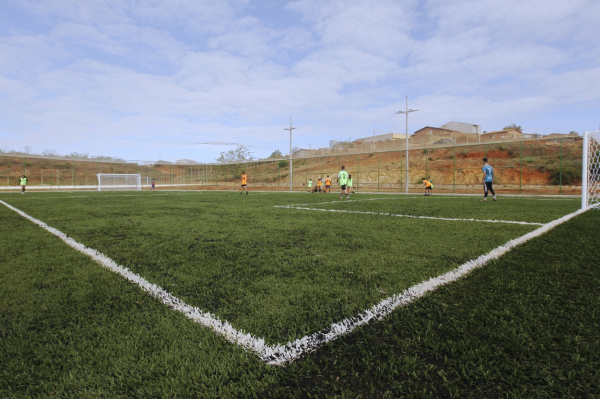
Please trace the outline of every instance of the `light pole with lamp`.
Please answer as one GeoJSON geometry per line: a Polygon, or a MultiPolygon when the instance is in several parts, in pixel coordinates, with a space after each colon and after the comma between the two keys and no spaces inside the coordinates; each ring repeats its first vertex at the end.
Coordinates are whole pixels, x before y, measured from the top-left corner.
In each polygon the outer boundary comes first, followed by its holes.
{"type": "Polygon", "coordinates": [[[414,112],[418,111],[417,109],[413,110],[414,109],[408,109],[408,98],[406,95],[406,110],[404,111],[399,111],[395,114],[405,114],[406,118],[406,172],[405,189],[405,193],[408,194],[409,168],[408,169],[409,161],[409,147],[408,124],[408,115],[410,112],[414,112]]]}
{"type": "Polygon", "coordinates": [[[290,134],[290,150],[289,154],[290,162],[290,175],[289,173],[290,179],[290,191],[292,191],[293,180],[293,176],[292,159],[293,158],[292,153],[292,130],[297,129],[294,127],[292,127],[292,118],[290,118],[290,127],[288,128],[283,129],[285,130],[289,130],[290,134]]]}

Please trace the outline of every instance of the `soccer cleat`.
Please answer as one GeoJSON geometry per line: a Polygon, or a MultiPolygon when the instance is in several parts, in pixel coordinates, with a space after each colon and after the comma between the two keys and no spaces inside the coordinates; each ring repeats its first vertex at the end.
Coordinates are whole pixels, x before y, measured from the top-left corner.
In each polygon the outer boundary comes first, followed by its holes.
{"type": "Polygon", "coordinates": [[[487,200],[485,199],[480,200],[483,202],[484,202],[487,200]]]}
{"type": "Polygon", "coordinates": [[[496,197],[494,195],[493,200],[493,201],[497,201],[496,197]]]}
{"type": "Polygon", "coordinates": [[[248,195],[248,192],[246,192],[246,195],[248,195]]]}
{"type": "Polygon", "coordinates": [[[339,199],[342,199],[342,196],[339,196],[339,199]]]}

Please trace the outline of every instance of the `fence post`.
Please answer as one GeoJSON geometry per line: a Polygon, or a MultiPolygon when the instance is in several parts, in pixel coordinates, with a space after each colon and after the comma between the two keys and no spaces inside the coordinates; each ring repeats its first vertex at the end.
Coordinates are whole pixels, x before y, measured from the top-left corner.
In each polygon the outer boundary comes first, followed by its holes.
{"type": "Polygon", "coordinates": [[[378,156],[378,177],[377,188],[378,188],[377,192],[380,192],[380,155],[381,153],[379,151],[378,156]]]}
{"type": "Polygon", "coordinates": [[[456,181],[456,156],[455,154],[456,148],[454,145],[453,150],[453,193],[455,193],[456,181]]]}
{"type": "Polygon", "coordinates": [[[277,191],[281,190],[280,189],[280,167],[281,167],[279,163],[278,164],[277,182],[277,191]]]}
{"type": "Polygon", "coordinates": [[[429,177],[428,172],[428,148],[425,149],[426,165],[426,171],[425,176],[428,180],[429,177]]]}
{"type": "Polygon", "coordinates": [[[357,177],[356,182],[357,182],[354,190],[357,191],[358,189],[359,175],[359,171],[360,155],[357,154],[357,177]]]}
{"type": "Polygon", "coordinates": [[[519,164],[520,168],[519,179],[519,193],[521,196],[522,192],[522,163],[523,145],[523,141],[521,141],[520,144],[520,157],[519,164]]]}
{"type": "Polygon", "coordinates": [[[563,194],[562,193],[562,161],[563,147],[563,143],[564,139],[561,139],[560,155],[559,172],[559,195],[563,194]]]}

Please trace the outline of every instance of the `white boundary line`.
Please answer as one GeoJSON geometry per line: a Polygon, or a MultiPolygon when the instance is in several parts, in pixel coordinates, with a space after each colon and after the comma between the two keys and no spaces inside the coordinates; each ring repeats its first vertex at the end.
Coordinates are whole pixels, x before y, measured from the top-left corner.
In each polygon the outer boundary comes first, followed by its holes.
{"type": "Polygon", "coordinates": [[[192,321],[210,328],[229,341],[254,352],[260,359],[268,364],[281,365],[297,360],[304,354],[314,351],[326,343],[334,340],[373,320],[380,320],[399,307],[406,305],[441,286],[457,280],[474,270],[501,256],[517,246],[543,234],[586,211],[581,209],[544,225],[529,233],[510,241],[475,259],[468,262],[449,272],[422,282],[384,300],[355,317],[343,320],[322,330],[283,345],[267,345],[264,340],[235,329],[226,321],[221,321],[217,317],[185,303],[162,288],[148,281],[95,250],[87,247],[54,228],[1,200],[0,203],[54,235],[73,248],[87,255],[103,266],[127,279],[160,300],[167,306],[182,313],[192,321]]]}
{"type": "Polygon", "coordinates": [[[543,223],[497,220],[476,219],[470,218],[449,218],[426,216],[421,216],[397,214],[377,212],[361,211],[330,209],[283,206],[275,206],[273,207],[280,208],[315,211],[328,212],[337,212],[357,214],[362,214],[377,215],[399,217],[408,218],[437,220],[454,221],[463,221],[476,222],[495,223],[514,224],[527,225],[532,225],[543,226],[543,223]]]}

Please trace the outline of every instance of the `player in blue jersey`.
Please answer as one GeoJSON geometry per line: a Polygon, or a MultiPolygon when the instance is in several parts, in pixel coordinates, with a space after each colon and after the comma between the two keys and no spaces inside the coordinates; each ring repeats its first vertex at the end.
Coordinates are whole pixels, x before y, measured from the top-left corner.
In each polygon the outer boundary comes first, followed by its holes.
{"type": "Polygon", "coordinates": [[[482,201],[486,201],[488,195],[488,191],[492,192],[493,197],[493,201],[497,201],[496,200],[495,192],[493,188],[493,176],[494,172],[492,166],[488,164],[488,158],[483,158],[484,165],[482,168],[483,174],[482,181],[484,188],[484,197],[482,201]]]}

